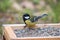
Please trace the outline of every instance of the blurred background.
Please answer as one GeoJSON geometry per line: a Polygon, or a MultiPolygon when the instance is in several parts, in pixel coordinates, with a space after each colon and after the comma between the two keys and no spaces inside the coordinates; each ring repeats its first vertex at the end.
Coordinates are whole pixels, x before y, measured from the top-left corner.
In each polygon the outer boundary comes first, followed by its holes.
{"type": "Polygon", "coordinates": [[[22,23],[20,24],[24,23],[22,17],[23,14],[26,13],[30,14],[32,16],[40,16],[40,15],[45,13],[49,15],[43,18],[39,19],[37,23],[42,23],[40,24],[45,23],[60,23],[60,0],[0,0],[0,37],[2,34],[2,24],[18,24],[22,23]]]}

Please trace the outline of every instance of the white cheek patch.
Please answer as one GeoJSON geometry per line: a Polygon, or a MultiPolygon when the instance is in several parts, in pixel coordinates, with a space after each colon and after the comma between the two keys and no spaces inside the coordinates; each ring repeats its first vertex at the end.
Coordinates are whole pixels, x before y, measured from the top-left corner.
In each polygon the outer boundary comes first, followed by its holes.
{"type": "Polygon", "coordinates": [[[30,17],[25,17],[25,19],[28,19],[30,17]]]}

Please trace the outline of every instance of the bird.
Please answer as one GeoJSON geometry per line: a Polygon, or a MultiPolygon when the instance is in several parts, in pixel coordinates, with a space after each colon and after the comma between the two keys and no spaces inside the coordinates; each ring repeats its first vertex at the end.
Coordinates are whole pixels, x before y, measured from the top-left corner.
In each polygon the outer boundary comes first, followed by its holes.
{"type": "Polygon", "coordinates": [[[26,25],[25,24],[24,28],[28,27],[29,29],[33,29],[35,27],[36,23],[36,21],[39,21],[37,20],[43,17],[48,15],[46,14],[44,14],[39,16],[35,16],[31,17],[28,13],[25,13],[23,16],[23,20],[26,25]]]}

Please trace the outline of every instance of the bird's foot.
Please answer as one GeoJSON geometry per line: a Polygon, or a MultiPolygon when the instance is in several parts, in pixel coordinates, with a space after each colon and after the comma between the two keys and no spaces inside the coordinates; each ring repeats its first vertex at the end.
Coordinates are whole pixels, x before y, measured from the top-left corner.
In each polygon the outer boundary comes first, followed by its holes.
{"type": "Polygon", "coordinates": [[[33,28],[29,28],[29,30],[36,30],[33,28]]]}
{"type": "Polygon", "coordinates": [[[24,30],[26,27],[27,26],[24,26],[24,30]]]}

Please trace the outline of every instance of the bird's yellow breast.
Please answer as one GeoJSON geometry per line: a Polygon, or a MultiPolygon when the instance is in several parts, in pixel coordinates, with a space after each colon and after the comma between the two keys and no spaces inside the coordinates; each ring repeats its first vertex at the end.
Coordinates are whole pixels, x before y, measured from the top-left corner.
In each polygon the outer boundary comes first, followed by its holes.
{"type": "Polygon", "coordinates": [[[27,27],[32,28],[35,26],[35,23],[30,21],[31,20],[26,20],[25,22],[27,25],[27,27]]]}

